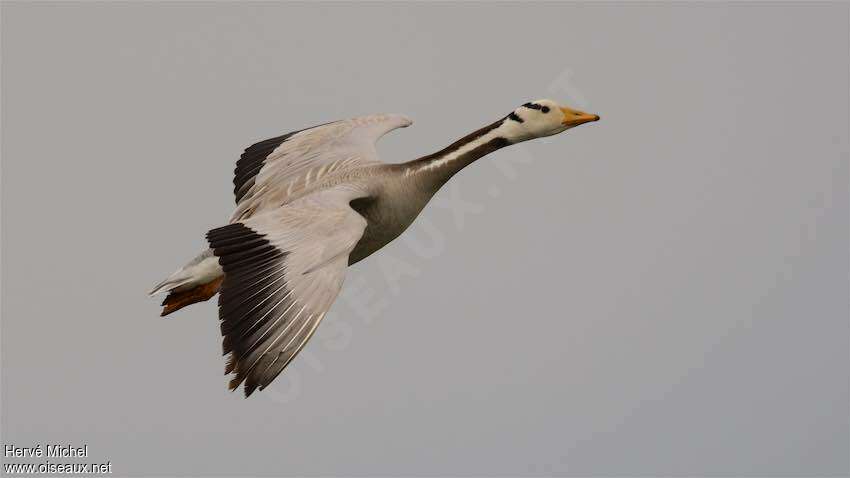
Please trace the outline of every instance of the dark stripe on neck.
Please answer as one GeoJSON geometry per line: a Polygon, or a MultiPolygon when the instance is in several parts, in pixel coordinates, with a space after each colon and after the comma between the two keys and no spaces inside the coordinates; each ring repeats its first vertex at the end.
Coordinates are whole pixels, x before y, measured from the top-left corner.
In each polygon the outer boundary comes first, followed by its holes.
{"type": "Polygon", "coordinates": [[[512,120],[517,122],[522,123],[525,121],[514,112],[511,112],[508,116],[508,118],[512,120]]]}
{"type": "MultiPolygon", "coordinates": [[[[437,160],[461,148],[467,144],[474,141],[502,125],[505,120],[505,117],[468,135],[460,139],[443,149],[439,151],[412,161],[408,165],[413,165],[420,166],[437,160]]],[[[507,144],[507,139],[503,138],[494,138],[504,140],[507,144]]],[[[483,144],[482,147],[490,143],[490,142],[483,144]]],[[[473,151],[480,149],[480,147],[474,149],[473,151]]]]}
{"type": "MultiPolygon", "coordinates": [[[[417,174],[422,184],[433,192],[435,192],[447,181],[458,172],[482,157],[492,152],[512,144],[507,138],[497,136],[456,157],[452,160],[432,168],[423,167],[423,171],[417,174]]],[[[427,163],[418,163],[422,166],[427,166],[427,163]]]]}
{"type": "Polygon", "coordinates": [[[461,156],[460,162],[466,161],[470,163],[475,160],[511,144],[509,140],[503,137],[496,137],[461,156]]]}

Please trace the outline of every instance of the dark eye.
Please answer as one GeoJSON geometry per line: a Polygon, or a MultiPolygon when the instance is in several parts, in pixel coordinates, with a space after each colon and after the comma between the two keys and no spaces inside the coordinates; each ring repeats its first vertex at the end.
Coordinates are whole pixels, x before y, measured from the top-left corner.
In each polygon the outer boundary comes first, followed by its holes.
{"type": "Polygon", "coordinates": [[[547,106],[543,106],[541,109],[542,112],[544,113],[548,113],[550,110],[551,109],[547,106]]]}

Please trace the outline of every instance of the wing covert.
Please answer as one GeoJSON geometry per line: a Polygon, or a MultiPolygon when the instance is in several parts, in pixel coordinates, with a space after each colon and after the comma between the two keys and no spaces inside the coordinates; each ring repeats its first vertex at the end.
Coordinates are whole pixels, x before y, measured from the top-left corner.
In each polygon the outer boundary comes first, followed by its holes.
{"type": "Polygon", "coordinates": [[[311,168],[345,160],[347,168],[378,161],[375,143],[381,136],[397,128],[409,126],[413,122],[402,115],[388,114],[379,114],[354,118],[325,124],[289,133],[253,144],[244,151],[237,163],[234,176],[234,192],[237,204],[253,199],[275,187],[286,187],[287,182],[311,168]]]}

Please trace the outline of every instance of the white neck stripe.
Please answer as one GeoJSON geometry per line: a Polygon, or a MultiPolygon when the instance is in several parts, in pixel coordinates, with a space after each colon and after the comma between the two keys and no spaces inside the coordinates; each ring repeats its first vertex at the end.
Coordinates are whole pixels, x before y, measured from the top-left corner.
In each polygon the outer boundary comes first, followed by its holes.
{"type": "Polygon", "coordinates": [[[404,175],[409,176],[413,174],[427,171],[443,167],[473,150],[486,144],[496,138],[501,137],[510,140],[522,136],[524,132],[519,123],[512,121],[503,121],[500,125],[484,134],[441,157],[435,159],[423,165],[412,166],[406,169],[404,175]]]}

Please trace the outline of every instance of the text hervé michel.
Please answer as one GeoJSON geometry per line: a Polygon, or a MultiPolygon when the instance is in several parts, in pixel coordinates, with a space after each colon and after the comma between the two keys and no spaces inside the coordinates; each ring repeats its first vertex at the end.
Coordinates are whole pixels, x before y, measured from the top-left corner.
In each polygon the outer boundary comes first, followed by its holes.
{"type": "Polygon", "coordinates": [[[88,445],[76,446],[68,444],[36,444],[32,446],[25,447],[21,447],[11,444],[3,445],[4,453],[4,457],[28,458],[51,457],[57,457],[72,458],[76,457],[83,458],[88,457],[88,445]]]}

